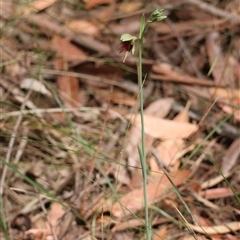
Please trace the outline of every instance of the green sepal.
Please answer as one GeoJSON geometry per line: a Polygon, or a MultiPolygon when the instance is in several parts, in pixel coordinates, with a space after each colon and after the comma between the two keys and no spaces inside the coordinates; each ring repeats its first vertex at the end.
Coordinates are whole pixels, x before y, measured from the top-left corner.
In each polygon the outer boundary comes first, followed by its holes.
{"type": "Polygon", "coordinates": [[[137,37],[133,36],[129,34],[123,34],[120,39],[122,42],[129,41],[133,41],[133,43],[136,39],[137,41],[137,37]]]}

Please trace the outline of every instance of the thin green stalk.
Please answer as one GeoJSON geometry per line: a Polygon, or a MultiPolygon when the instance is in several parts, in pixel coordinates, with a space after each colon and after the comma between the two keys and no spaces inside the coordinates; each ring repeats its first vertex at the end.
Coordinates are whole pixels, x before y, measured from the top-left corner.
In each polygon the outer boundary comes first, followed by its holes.
{"type": "Polygon", "coordinates": [[[143,186],[144,204],[145,218],[145,222],[146,234],[147,240],[151,240],[151,225],[149,219],[148,203],[147,190],[147,171],[146,162],[144,158],[143,153],[140,147],[140,145],[138,145],[138,150],[140,158],[142,168],[143,186]]]}
{"type": "Polygon", "coordinates": [[[139,94],[140,106],[141,124],[142,145],[141,148],[143,154],[144,160],[145,158],[145,146],[144,121],[143,98],[143,86],[142,67],[142,53],[143,37],[145,30],[145,19],[144,14],[142,17],[140,29],[139,38],[139,42],[138,61],[138,78],[139,94]]]}
{"type": "Polygon", "coordinates": [[[0,196],[0,228],[2,231],[6,240],[10,240],[8,233],[7,223],[6,220],[4,211],[3,200],[2,196],[0,196]]]}
{"type": "Polygon", "coordinates": [[[141,148],[138,144],[138,148],[140,159],[142,169],[143,185],[144,205],[145,214],[145,218],[146,236],[148,240],[151,240],[151,225],[149,219],[148,203],[147,188],[147,172],[146,159],[145,144],[145,140],[144,119],[144,113],[143,106],[144,108],[143,97],[143,86],[142,65],[142,55],[143,39],[145,31],[146,27],[147,29],[147,24],[145,24],[145,19],[144,14],[141,19],[140,29],[139,36],[139,41],[138,62],[138,80],[139,92],[140,106],[141,126],[141,139],[142,137],[141,148]]]}
{"type": "MultiPolygon", "coordinates": [[[[143,185],[144,204],[145,214],[146,239],[151,240],[151,225],[149,219],[148,205],[147,188],[147,168],[146,161],[145,140],[144,121],[143,98],[143,87],[142,64],[142,56],[143,40],[144,34],[146,30],[149,23],[161,21],[167,17],[163,15],[163,10],[155,10],[151,15],[146,23],[144,14],[141,19],[139,35],[138,41],[139,39],[138,62],[138,67],[137,65],[138,75],[139,98],[140,104],[141,129],[141,145],[142,146],[138,145],[138,150],[142,169],[143,185]]],[[[122,35],[120,39],[121,41],[121,47],[120,52],[125,51],[126,53],[125,57],[123,61],[124,62],[127,56],[127,54],[130,50],[134,55],[136,37],[126,33],[122,35]]]]}

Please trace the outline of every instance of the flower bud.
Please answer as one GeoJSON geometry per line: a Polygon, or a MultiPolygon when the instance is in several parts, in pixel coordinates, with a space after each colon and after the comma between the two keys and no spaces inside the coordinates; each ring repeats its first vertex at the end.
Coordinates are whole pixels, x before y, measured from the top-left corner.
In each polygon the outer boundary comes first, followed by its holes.
{"type": "Polygon", "coordinates": [[[168,16],[164,16],[162,15],[164,10],[165,9],[158,10],[157,8],[151,15],[148,21],[148,23],[157,22],[161,21],[167,17],[168,16]]]}

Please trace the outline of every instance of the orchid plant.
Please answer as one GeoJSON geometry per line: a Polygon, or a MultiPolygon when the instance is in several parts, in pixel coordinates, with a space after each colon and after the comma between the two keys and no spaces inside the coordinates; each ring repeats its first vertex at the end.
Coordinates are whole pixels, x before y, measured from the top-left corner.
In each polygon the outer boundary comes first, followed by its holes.
{"type": "Polygon", "coordinates": [[[147,28],[150,23],[162,21],[167,17],[163,15],[163,9],[159,10],[155,10],[150,16],[146,23],[145,18],[143,14],[142,16],[140,26],[139,36],[138,38],[127,33],[123,34],[120,39],[121,43],[120,52],[125,52],[125,56],[123,60],[124,63],[130,51],[133,55],[135,51],[135,44],[137,39],[139,44],[138,47],[138,79],[139,93],[140,105],[141,125],[141,134],[142,142],[138,146],[138,150],[142,168],[144,201],[145,217],[146,239],[151,240],[151,224],[149,220],[148,206],[147,189],[147,172],[146,159],[145,146],[144,123],[143,98],[143,88],[142,65],[142,55],[143,39],[145,32],[147,28]]]}

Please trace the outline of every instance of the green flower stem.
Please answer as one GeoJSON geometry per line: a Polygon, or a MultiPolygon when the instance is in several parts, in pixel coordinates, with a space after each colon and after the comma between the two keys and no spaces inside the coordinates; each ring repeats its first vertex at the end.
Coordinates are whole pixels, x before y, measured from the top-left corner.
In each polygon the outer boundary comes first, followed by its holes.
{"type": "MultiPolygon", "coordinates": [[[[138,63],[137,69],[138,71],[138,79],[139,93],[140,105],[141,127],[141,139],[142,137],[141,145],[142,146],[138,145],[139,156],[141,164],[142,169],[143,185],[144,205],[145,213],[146,239],[151,240],[151,224],[149,220],[148,204],[147,189],[147,166],[146,161],[145,140],[144,121],[143,98],[143,87],[142,64],[142,57],[143,39],[144,35],[149,23],[161,21],[167,17],[163,15],[163,9],[160,10],[155,10],[151,15],[147,22],[145,22],[145,17],[146,16],[142,15],[140,26],[139,36],[138,40],[139,40],[138,63]]],[[[121,47],[120,52],[125,51],[128,53],[130,50],[134,55],[135,46],[135,42],[137,38],[129,34],[123,34],[120,39],[122,44],[121,47]]],[[[125,61],[127,55],[126,55],[123,61],[125,61]]]]}
{"type": "Polygon", "coordinates": [[[143,86],[142,65],[142,53],[143,39],[145,31],[147,27],[148,23],[145,24],[145,18],[143,14],[141,21],[139,36],[139,41],[138,62],[138,80],[139,92],[140,106],[141,126],[141,139],[142,137],[141,148],[138,144],[138,148],[141,164],[142,169],[143,185],[144,204],[145,216],[146,237],[147,240],[151,240],[151,224],[149,220],[148,204],[147,189],[147,169],[146,162],[145,141],[144,121],[143,98],[143,86]]]}

